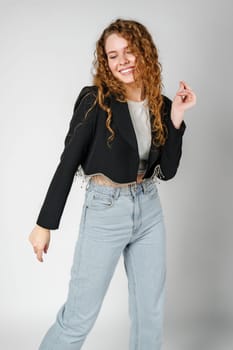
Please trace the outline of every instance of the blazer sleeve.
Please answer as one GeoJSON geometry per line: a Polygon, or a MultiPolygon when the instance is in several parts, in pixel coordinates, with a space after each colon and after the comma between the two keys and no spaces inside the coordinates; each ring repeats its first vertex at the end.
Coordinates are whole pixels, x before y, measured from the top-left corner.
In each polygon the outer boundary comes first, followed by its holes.
{"type": "Polygon", "coordinates": [[[94,132],[96,116],[95,93],[88,87],[84,87],[80,93],[75,103],[71,120],[69,125],[69,129],[65,139],[65,144],[64,149],[60,157],[60,160],[49,186],[42,206],[37,219],[36,223],[45,228],[54,230],[59,228],[60,221],[68,195],[69,194],[75,173],[78,167],[85,157],[90,143],[92,139],[94,132]]]}
{"type": "Polygon", "coordinates": [[[175,127],[171,119],[171,111],[172,101],[167,97],[163,95],[164,101],[163,111],[162,113],[164,120],[164,122],[167,128],[167,137],[164,145],[161,147],[160,160],[156,170],[157,171],[156,176],[162,180],[168,180],[174,177],[178,169],[182,153],[182,145],[183,135],[187,126],[183,120],[179,129],[175,128],[175,127]]]}

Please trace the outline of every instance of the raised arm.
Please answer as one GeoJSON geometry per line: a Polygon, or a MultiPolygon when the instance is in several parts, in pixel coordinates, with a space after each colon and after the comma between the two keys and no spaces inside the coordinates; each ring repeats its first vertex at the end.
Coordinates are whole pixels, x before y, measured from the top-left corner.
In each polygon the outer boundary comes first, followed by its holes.
{"type": "Polygon", "coordinates": [[[157,172],[156,174],[160,179],[164,180],[168,180],[175,176],[176,173],[179,166],[180,160],[182,153],[182,145],[183,135],[185,131],[186,127],[184,120],[184,111],[194,106],[196,102],[196,96],[190,88],[185,82],[181,81],[179,88],[172,102],[168,97],[164,96],[163,114],[164,122],[167,128],[168,135],[165,144],[161,148],[161,153],[160,157],[159,162],[156,168],[157,172]]]}

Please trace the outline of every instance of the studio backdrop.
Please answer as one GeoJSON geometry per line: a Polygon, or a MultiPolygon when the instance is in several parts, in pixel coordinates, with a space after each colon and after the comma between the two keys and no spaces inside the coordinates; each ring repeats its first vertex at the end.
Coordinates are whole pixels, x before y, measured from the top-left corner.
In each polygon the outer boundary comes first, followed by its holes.
{"type": "MultiPolygon", "coordinates": [[[[14,1],[0,0],[0,33],[1,53],[0,58],[1,186],[1,224],[0,265],[1,272],[0,327],[0,349],[33,350],[37,348],[45,332],[54,320],[59,307],[66,299],[74,248],[78,235],[78,229],[85,187],[79,180],[74,181],[63,214],[59,230],[51,231],[51,243],[43,264],[38,261],[27,238],[34,226],[45,195],[60,158],[76,98],[83,86],[92,84],[92,65],[95,43],[104,28],[115,18],[134,19],[143,23],[152,34],[159,51],[165,95],[172,99],[178,89],[180,80],[185,80],[197,94],[197,105],[185,114],[186,130],[183,141],[183,154],[177,175],[172,180],[158,184],[166,224],[167,256],[167,272],[164,350],[183,350],[203,349],[208,350],[229,350],[233,348],[233,305],[232,290],[233,242],[232,229],[233,219],[232,152],[233,148],[232,133],[233,129],[232,96],[232,5],[230,1],[149,1],[102,1],[92,2],[55,0],[41,1],[30,0],[14,1]]],[[[129,336],[128,297],[127,280],[121,257],[110,285],[98,318],[84,345],[84,350],[111,350],[127,349],[129,336]]]]}

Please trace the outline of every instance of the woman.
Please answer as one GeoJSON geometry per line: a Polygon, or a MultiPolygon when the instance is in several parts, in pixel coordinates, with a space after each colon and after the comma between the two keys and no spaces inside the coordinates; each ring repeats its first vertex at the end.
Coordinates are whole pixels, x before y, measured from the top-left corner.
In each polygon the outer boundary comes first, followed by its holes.
{"type": "Polygon", "coordinates": [[[47,253],[49,245],[51,229],[58,229],[61,216],[75,175],[82,171],[87,181],[85,196],[79,230],[79,235],[75,249],[67,300],[58,312],[55,322],[47,332],[40,346],[40,350],[62,350],[81,349],[87,335],[93,326],[100,310],[103,300],[121,253],[124,255],[124,263],[128,279],[129,297],[129,312],[131,321],[130,340],[130,350],[155,350],[161,348],[162,339],[164,294],[166,269],[165,260],[165,230],[162,210],[156,183],[157,178],[168,180],[175,176],[180,161],[183,135],[186,126],[183,119],[184,111],[196,104],[196,96],[189,86],[182,81],[173,101],[162,94],[161,70],[157,50],[149,33],[143,25],[135,21],[118,19],[104,30],[96,46],[94,85],[82,89],[75,103],[73,114],[65,140],[65,146],[59,163],[48,190],[35,227],[29,237],[39,261],[43,262],[43,253],[47,253]]]}

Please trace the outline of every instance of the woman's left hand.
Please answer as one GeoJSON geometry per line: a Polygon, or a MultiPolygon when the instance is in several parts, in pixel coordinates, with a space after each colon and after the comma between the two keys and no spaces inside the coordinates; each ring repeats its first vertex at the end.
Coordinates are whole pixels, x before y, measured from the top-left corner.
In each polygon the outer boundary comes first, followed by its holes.
{"type": "Polygon", "coordinates": [[[176,94],[173,100],[171,110],[171,118],[174,125],[177,129],[179,128],[183,120],[185,110],[186,110],[193,107],[196,103],[196,96],[194,92],[191,89],[184,81],[180,81],[180,84],[179,89],[176,94]]]}

